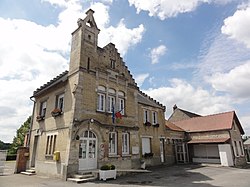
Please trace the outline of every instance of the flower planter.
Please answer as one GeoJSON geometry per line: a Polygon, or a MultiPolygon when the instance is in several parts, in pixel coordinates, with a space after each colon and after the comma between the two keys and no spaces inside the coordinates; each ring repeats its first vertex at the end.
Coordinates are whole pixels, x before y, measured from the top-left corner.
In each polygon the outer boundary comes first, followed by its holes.
{"type": "Polygon", "coordinates": [[[37,116],[36,119],[38,122],[44,120],[44,116],[37,116]]]}
{"type": "Polygon", "coordinates": [[[51,112],[51,115],[54,117],[56,117],[62,114],[62,110],[57,108],[55,109],[51,112]]]}
{"type": "Polygon", "coordinates": [[[159,126],[158,122],[157,124],[153,124],[152,126],[158,128],[159,126]]]}
{"type": "Polygon", "coordinates": [[[145,121],[144,126],[151,126],[151,123],[150,122],[146,122],[145,121]]]}
{"type": "Polygon", "coordinates": [[[99,180],[104,179],[102,180],[106,181],[106,179],[110,179],[111,178],[116,179],[116,175],[117,173],[116,169],[112,170],[99,170],[99,180]]]}

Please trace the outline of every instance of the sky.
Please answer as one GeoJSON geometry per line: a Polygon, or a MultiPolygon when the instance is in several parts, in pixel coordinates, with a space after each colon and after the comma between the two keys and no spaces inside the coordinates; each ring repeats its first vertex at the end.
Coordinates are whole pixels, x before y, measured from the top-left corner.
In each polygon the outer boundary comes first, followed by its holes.
{"type": "Polygon", "coordinates": [[[94,16],[98,27],[101,31],[98,37],[98,46],[103,47],[110,42],[114,43],[141,90],[161,103],[166,106],[166,120],[170,115],[175,104],[182,109],[203,115],[207,115],[235,110],[246,134],[250,136],[250,21],[250,0],[180,0],[176,1],[170,0],[98,0],[0,0],[0,7],[0,128],[0,140],[11,143],[17,130],[32,113],[33,103],[30,99],[34,90],[68,69],[71,38],[71,34],[77,27],[77,20],[86,16],[85,12],[90,8],[95,11],[94,16]]]}

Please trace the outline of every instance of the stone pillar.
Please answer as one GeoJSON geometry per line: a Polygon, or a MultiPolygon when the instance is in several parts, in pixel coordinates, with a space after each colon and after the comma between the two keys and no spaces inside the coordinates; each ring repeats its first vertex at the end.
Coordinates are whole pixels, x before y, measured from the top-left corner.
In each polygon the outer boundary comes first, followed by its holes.
{"type": "Polygon", "coordinates": [[[28,162],[29,156],[29,151],[28,147],[19,147],[17,152],[16,165],[15,169],[15,173],[19,173],[26,170],[27,160],[28,162]]]}

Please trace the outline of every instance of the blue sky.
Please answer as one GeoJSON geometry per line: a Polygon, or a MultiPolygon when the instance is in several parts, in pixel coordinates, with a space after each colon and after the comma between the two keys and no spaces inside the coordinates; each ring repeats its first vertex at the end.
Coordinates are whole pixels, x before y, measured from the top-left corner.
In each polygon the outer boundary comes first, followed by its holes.
{"type": "Polygon", "coordinates": [[[23,0],[0,0],[0,85],[1,89],[0,96],[0,140],[11,143],[16,131],[32,112],[32,103],[29,99],[35,89],[39,87],[68,68],[70,48],[71,34],[77,27],[77,19],[85,17],[85,11],[91,8],[95,11],[94,17],[100,30],[98,45],[102,47],[110,42],[114,43],[139,86],[141,90],[159,101],[167,107],[166,118],[170,115],[174,104],[183,109],[204,115],[235,110],[247,135],[250,135],[250,29],[250,0],[181,0],[177,1],[167,0],[163,1],[157,0],[153,1],[147,0],[143,1],[137,0],[102,0],[98,1],[90,0],[35,0],[31,1],[23,0]]]}

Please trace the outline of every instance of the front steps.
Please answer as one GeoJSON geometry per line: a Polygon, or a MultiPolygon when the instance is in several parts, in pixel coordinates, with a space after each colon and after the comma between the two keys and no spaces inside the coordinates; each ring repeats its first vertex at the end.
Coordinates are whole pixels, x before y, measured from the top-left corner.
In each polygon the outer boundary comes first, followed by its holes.
{"type": "Polygon", "coordinates": [[[67,177],[67,181],[75,182],[77,183],[81,183],[95,181],[97,178],[97,176],[91,172],[85,172],[87,173],[77,174],[72,175],[72,177],[68,178],[67,177]]]}
{"type": "Polygon", "coordinates": [[[26,169],[28,170],[21,172],[21,174],[28,175],[28,176],[35,175],[36,175],[35,169],[33,168],[29,169],[26,169]]]}

